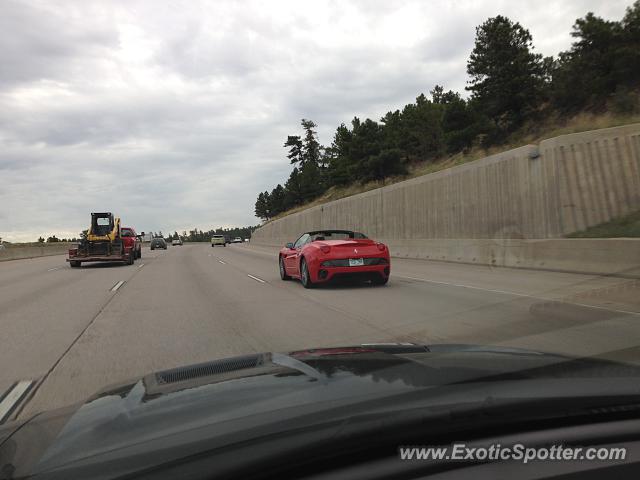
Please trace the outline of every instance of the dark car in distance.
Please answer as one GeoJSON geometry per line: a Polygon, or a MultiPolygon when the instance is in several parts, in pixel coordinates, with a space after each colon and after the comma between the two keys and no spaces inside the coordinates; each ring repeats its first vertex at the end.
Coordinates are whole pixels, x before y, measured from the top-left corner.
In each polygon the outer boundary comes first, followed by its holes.
{"type": "Polygon", "coordinates": [[[157,248],[160,249],[167,249],[167,244],[164,238],[158,237],[151,239],[150,245],[150,249],[153,250],[157,248]]]}

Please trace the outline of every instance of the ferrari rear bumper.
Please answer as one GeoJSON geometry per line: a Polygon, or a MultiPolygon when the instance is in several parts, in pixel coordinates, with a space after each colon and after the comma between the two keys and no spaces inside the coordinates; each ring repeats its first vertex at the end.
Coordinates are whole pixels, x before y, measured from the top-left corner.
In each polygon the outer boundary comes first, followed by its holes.
{"type": "Polygon", "coordinates": [[[320,266],[316,272],[315,278],[311,279],[316,283],[325,283],[334,280],[371,280],[379,278],[387,278],[390,274],[390,264],[385,265],[378,265],[351,267],[330,267],[320,266]]]}

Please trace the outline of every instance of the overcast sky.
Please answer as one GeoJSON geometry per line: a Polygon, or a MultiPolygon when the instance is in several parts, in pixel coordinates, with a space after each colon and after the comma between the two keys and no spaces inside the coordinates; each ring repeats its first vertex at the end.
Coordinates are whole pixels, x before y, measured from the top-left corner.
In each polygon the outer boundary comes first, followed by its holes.
{"type": "Polygon", "coordinates": [[[0,11],[0,236],[9,241],[33,241],[40,235],[75,236],[88,225],[91,211],[112,211],[140,231],[172,231],[258,224],[253,212],[256,194],[286,180],[290,169],[283,144],[288,134],[298,134],[300,118],[309,118],[319,124],[320,142],[329,145],[334,128],[356,116],[377,119],[387,111],[400,108],[437,84],[462,92],[466,83],[466,61],[473,46],[475,26],[499,13],[519,22],[531,31],[536,51],[550,56],[570,47],[572,23],[590,11],[605,18],[620,19],[631,0],[547,1],[282,1],[245,2],[221,1],[1,1],[0,11]]]}

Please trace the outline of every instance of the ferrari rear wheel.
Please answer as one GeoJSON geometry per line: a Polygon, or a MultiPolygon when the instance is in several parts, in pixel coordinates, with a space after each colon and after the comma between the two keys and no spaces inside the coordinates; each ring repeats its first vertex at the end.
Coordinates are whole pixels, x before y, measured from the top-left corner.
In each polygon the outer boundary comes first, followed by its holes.
{"type": "Polygon", "coordinates": [[[310,289],[308,288],[313,288],[314,285],[310,278],[310,276],[307,264],[304,258],[301,261],[300,267],[301,275],[301,282],[304,287],[305,288],[310,289]]]}
{"type": "Polygon", "coordinates": [[[279,259],[279,268],[280,276],[281,280],[285,281],[290,279],[291,277],[287,275],[284,263],[282,256],[280,256],[279,259]]]}

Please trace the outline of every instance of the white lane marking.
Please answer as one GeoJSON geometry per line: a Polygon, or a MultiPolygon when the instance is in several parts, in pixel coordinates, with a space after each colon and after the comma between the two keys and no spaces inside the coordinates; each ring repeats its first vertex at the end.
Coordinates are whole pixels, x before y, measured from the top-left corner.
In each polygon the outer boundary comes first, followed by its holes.
{"type": "Polygon", "coordinates": [[[596,309],[625,314],[636,315],[640,315],[640,312],[630,311],[586,304],[566,301],[561,298],[551,298],[538,295],[531,295],[496,289],[488,289],[480,287],[430,280],[416,277],[404,276],[395,274],[395,277],[414,280],[423,282],[457,287],[510,295],[548,301],[553,301],[588,308],[596,309]]]}
{"type": "Polygon", "coordinates": [[[56,268],[51,268],[47,270],[49,272],[58,270],[60,267],[54,267],[56,268]]]}
{"type": "Polygon", "coordinates": [[[218,262],[222,264],[226,264],[227,263],[221,260],[218,260],[218,262]]]}
{"type": "Polygon", "coordinates": [[[0,424],[4,421],[14,407],[25,395],[33,384],[35,382],[31,380],[24,380],[15,384],[11,390],[5,396],[0,404],[0,424]]]}
{"type": "Polygon", "coordinates": [[[267,256],[273,257],[274,255],[278,255],[278,253],[277,251],[272,253],[261,251],[255,249],[249,248],[247,248],[247,251],[253,253],[255,253],[267,256]]]}
{"type": "Polygon", "coordinates": [[[267,282],[259,278],[249,274],[247,274],[247,276],[261,283],[265,283],[267,282]]]}
{"type": "Polygon", "coordinates": [[[532,295],[524,294],[508,291],[493,289],[488,289],[480,287],[466,285],[439,281],[431,280],[415,277],[399,275],[396,274],[395,277],[409,279],[429,283],[465,288],[478,290],[511,295],[532,298],[539,298],[532,295]]]}
{"type": "Polygon", "coordinates": [[[138,268],[142,268],[145,264],[143,263],[139,265],[138,268]]]}
{"type": "Polygon", "coordinates": [[[114,292],[118,290],[125,282],[126,281],[120,281],[114,285],[110,290],[110,291],[114,292]]]}

